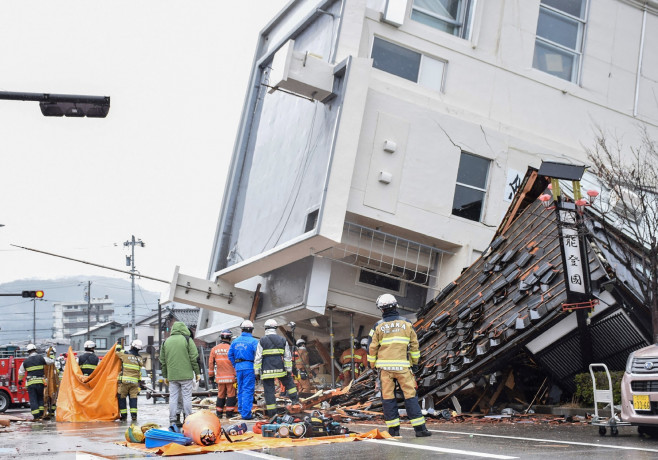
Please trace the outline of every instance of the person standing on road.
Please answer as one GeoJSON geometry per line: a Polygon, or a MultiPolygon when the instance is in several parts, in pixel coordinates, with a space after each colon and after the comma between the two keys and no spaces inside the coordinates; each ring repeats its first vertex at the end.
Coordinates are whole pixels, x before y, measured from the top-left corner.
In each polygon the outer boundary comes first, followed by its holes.
{"type": "Polygon", "coordinates": [[[99,362],[99,358],[95,353],[95,349],[96,345],[94,341],[89,340],[84,343],[85,354],[84,352],[80,357],[79,355],[78,362],[83,375],[89,376],[96,368],[99,362]]]}
{"type": "Polygon", "coordinates": [[[296,405],[299,401],[297,388],[292,379],[292,356],[287,342],[284,337],[277,335],[276,330],[278,326],[274,319],[269,319],[264,323],[265,331],[265,336],[260,339],[254,360],[254,367],[256,374],[261,376],[263,383],[267,416],[271,417],[277,414],[275,387],[274,381],[277,377],[285,387],[286,394],[292,401],[296,405]]]}
{"type": "Polygon", "coordinates": [[[233,417],[236,407],[236,372],[228,357],[232,336],[232,332],[228,329],[221,332],[220,337],[220,343],[213,347],[209,356],[208,370],[209,380],[212,383],[216,383],[218,392],[216,402],[216,416],[221,419],[225,412],[227,418],[233,417]]]}
{"type": "Polygon", "coordinates": [[[200,371],[198,361],[198,350],[194,341],[190,339],[190,331],[183,322],[177,321],[172,326],[170,337],[162,344],[159,357],[164,380],[169,389],[169,419],[171,424],[179,424],[183,421],[178,420],[178,405],[179,393],[182,393],[184,419],[192,413],[192,393],[194,385],[194,379],[200,381],[200,371]]]}
{"type": "Polygon", "coordinates": [[[131,342],[131,346],[129,351],[124,352],[121,343],[118,343],[115,349],[115,354],[122,364],[121,371],[119,376],[118,395],[119,412],[121,420],[127,420],[127,415],[126,398],[128,396],[131,418],[134,422],[137,418],[137,397],[140,391],[141,369],[144,365],[143,359],[140,357],[139,352],[143,346],[141,340],[136,339],[131,342]]]}
{"type": "Polygon", "coordinates": [[[52,358],[39,355],[35,344],[28,344],[26,348],[28,356],[20,366],[18,376],[21,381],[26,374],[26,387],[28,391],[31,413],[34,421],[42,419],[44,413],[44,389],[48,383],[45,378],[45,368],[46,364],[53,364],[54,360],[52,358]]]}
{"type": "Polygon", "coordinates": [[[246,320],[241,323],[242,334],[231,343],[228,354],[228,358],[236,371],[238,389],[237,389],[238,411],[242,419],[248,420],[253,418],[252,410],[254,401],[255,381],[254,360],[258,344],[258,340],[252,336],[254,325],[250,320],[246,320]]]}
{"type": "Polygon", "coordinates": [[[339,378],[343,380],[343,385],[346,386],[352,381],[352,363],[354,363],[354,379],[359,377],[367,365],[367,352],[364,348],[359,348],[359,343],[355,338],[353,341],[353,347],[347,348],[342,354],[340,360],[342,367],[342,373],[339,378]]]}
{"type": "Polygon", "coordinates": [[[381,387],[381,394],[385,421],[390,435],[395,436],[400,436],[400,423],[395,394],[395,382],[397,381],[404,394],[404,402],[408,417],[417,437],[431,436],[431,432],[427,430],[416,393],[416,384],[414,376],[420,356],[419,345],[416,333],[411,322],[399,315],[397,309],[397,301],[392,294],[383,294],[376,299],[376,306],[382,313],[382,319],[375,324],[369,334],[371,339],[367,359],[371,367],[378,369],[381,387]]]}
{"type": "Polygon", "coordinates": [[[308,351],[306,348],[306,343],[304,339],[298,339],[296,342],[296,348],[293,354],[293,359],[295,366],[296,379],[295,382],[297,386],[298,392],[308,393],[313,391],[311,386],[309,373],[310,372],[310,364],[308,351]]]}

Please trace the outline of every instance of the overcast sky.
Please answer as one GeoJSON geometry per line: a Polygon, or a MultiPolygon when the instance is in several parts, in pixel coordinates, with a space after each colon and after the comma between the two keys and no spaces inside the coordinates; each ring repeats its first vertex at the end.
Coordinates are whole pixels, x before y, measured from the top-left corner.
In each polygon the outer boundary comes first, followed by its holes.
{"type": "MultiPolygon", "coordinates": [[[[205,278],[207,271],[228,168],[259,31],[284,7],[288,0],[249,0],[245,1],[197,0],[189,2],[158,0],[96,2],[80,1],[23,0],[3,3],[0,36],[0,91],[35,92],[111,96],[111,108],[107,119],[43,118],[37,102],[0,101],[0,193],[0,282],[29,278],[51,278],[74,275],[128,276],[78,263],[10,247],[12,243],[127,270],[125,257],[130,251],[122,245],[134,235],[147,245],[135,248],[136,267],[143,275],[170,280],[177,264],[183,273],[205,278]]],[[[159,291],[167,288],[163,283],[145,282],[142,286],[159,291]]]]}

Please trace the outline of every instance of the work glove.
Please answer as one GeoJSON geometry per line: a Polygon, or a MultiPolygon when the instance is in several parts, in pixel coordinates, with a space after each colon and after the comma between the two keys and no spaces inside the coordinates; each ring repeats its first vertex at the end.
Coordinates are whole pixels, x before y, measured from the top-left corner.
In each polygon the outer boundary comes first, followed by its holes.
{"type": "Polygon", "coordinates": [[[196,375],[196,378],[195,378],[197,382],[199,382],[201,377],[200,375],[196,375]]]}
{"type": "Polygon", "coordinates": [[[164,380],[165,385],[168,386],[169,386],[169,381],[166,377],[164,380]]]}
{"type": "Polygon", "coordinates": [[[234,381],[233,386],[236,390],[238,387],[238,386],[237,382],[235,382],[234,381]]]}
{"type": "Polygon", "coordinates": [[[142,389],[146,389],[146,386],[144,382],[142,381],[140,381],[139,384],[139,388],[142,389]]]}
{"type": "Polygon", "coordinates": [[[215,377],[216,376],[213,375],[209,376],[209,382],[212,384],[216,383],[215,382],[215,377]]]}
{"type": "Polygon", "coordinates": [[[411,367],[412,373],[415,374],[418,372],[419,368],[417,364],[413,364],[411,367]]]}

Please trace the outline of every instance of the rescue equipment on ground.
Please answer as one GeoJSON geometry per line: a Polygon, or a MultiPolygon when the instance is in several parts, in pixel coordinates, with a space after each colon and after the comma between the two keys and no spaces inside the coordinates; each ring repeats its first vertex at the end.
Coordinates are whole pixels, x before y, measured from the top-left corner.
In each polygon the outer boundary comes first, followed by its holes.
{"type": "Polygon", "coordinates": [[[183,435],[191,438],[196,444],[206,446],[212,445],[219,441],[221,433],[221,425],[220,421],[214,413],[208,410],[201,410],[190,415],[186,418],[182,428],[183,435]]]}
{"type": "Polygon", "coordinates": [[[147,423],[140,426],[133,423],[126,429],[125,433],[125,437],[126,441],[134,443],[144,443],[145,439],[145,435],[149,430],[154,429],[158,429],[161,427],[155,423],[147,423]]]}
{"type": "Polygon", "coordinates": [[[140,443],[144,442],[145,437],[142,431],[140,426],[133,424],[125,430],[125,437],[126,441],[136,443],[140,443]]]}
{"type": "Polygon", "coordinates": [[[225,428],[226,432],[230,435],[240,435],[246,433],[248,430],[246,423],[242,422],[244,423],[234,424],[229,426],[225,428]]]}
{"type": "Polygon", "coordinates": [[[190,438],[181,434],[159,429],[149,429],[145,435],[145,444],[146,448],[160,447],[173,442],[182,445],[190,445],[194,441],[190,438]]]}

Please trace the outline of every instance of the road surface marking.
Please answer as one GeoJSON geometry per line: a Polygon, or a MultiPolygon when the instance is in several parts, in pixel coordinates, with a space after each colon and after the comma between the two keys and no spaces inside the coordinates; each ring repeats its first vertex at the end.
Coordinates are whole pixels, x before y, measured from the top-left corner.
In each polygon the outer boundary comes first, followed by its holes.
{"type": "Polygon", "coordinates": [[[408,443],[397,441],[378,440],[372,439],[364,439],[363,441],[399,447],[445,453],[465,455],[493,459],[515,459],[520,457],[500,455],[470,451],[437,447],[408,443]]]}
{"type": "Polygon", "coordinates": [[[563,441],[551,439],[533,438],[520,437],[512,436],[496,435],[477,433],[460,432],[437,430],[433,429],[432,432],[443,433],[461,434],[465,435],[507,439],[521,440],[535,442],[546,442],[551,443],[573,445],[591,447],[638,451],[653,452],[658,453],[658,449],[653,449],[624,446],[580,442],[574,441],[563,441]]]}
{"type": "MultiPolygon", "coordinates": [[[[573,441],[565,441],[550,439],[534,438],[530,438],[513,436],[497,435],[478,433],[452,431],[431,429],[428,431],[445,434],[458,434],[470,436],[488,437],[492,438],[509,439],[536,442],[546,442],[551,443],[573,445],[590,447],[605,448],[623,450],[641,451],[658,453],[658,449],[641,448],[637,447],[612,445],[593,443],[589,443],[573,441]]],[[[407,427],[400,427],[403,429],[410,430],[413,428],[407,427]]],[[[376,426],[380,426],[382,425],[366,424],[362,425],[376,426]]]]}
{"type": "Polygon", "coordinates": [[[239,451],[235,451],[236,453],[243,454],[259,458],[270,460],[290,460],[289,458],[276,456],[271,455],[259,452],[252,451],[246,450],[241,450],[239,451]]]}

